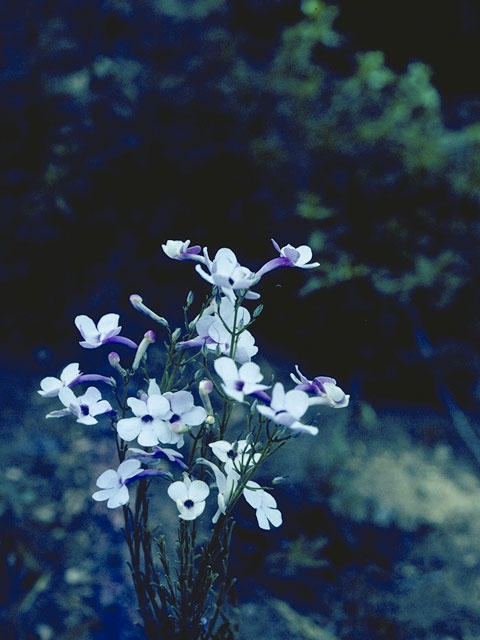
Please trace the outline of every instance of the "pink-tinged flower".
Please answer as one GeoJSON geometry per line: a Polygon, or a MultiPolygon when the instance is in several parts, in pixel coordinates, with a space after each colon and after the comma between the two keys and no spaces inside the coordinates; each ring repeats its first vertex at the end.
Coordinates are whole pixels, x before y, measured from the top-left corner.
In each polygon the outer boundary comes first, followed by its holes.
{"type": "Polygon", "coordinates": [[[200,480],[190,480],[187,474],[184,474],[184,480],[175,482],[170,485],[167,491],[170,498],[175,501],[179,512],[179,517],[185,520],[193,520],[199,516],[204,510],[205,506],[205,501],[210,491],[208,485],[204,482],[200,480]]]}
{"type": "Polygon", "coordinates": [[[240,440],[233,443],[223,440],[208,444],[217,458],[224,463],[224,469],[226,474],[235,480],[239,480],[242,472],[257,463],[261,456],[261,453],[254,453],[251,445],[245,440],[240,440]]]}
{"type": "Polygon", "coordinates": [[[196,245],[190,247],[190,240],[183,241],[177,240],[168,240],[162,247],[163,251],[169,258],[177,260],[192,260],[203,263],[205,262],[204,256],[200,255],[202,250],[200,246],[196,245]]]}
{"type": "Polygon", "coordinates": [[[100,475],[96,482],[97,486],[102,490],[93,493],[92,498],[97,501],[108,500],[107,505],[108,508],[115,508],[126,504],[129,500],[129,492],[127,486],[133,482],[142,478],[149,478],[155,476],[171,480],[171,475],[167,472],[149,469],[145,470],[141,469],[141,464],[139,460],[135,459],[129,459],[122,462],[116,471],[112,469],[107,470],[100,475]]]}
{"type": "Polygon", "coordinates": [[[123,344],[131,348],[137,348],[137,344],[128,338],[119,335],[122,327],[118,326],[119,314],[110,313],[103,316],[96,326],[91,318],[85,315],[80,315],[75,318],[75,324],[84,339],[79,343],[83,348],[93,349],[108,343],[118,343],[123,344]]]}
{"type": "Polygon", "coordinates": [[[216,523],[218,520],[221,514],[225,514],[230,500],[234,492],[237,485],[237,481],[232,476],[226,475],[213,463],[203,458],[198,458],[196,461],[197,464],[202,464],[208,466],[213,471],[218,491],[217,502],[218,508],[212,519],[212,523],[216,523]]]}
{"type": "Polygon", "coordinates": [[[265,390],[269,386],[259,384],[263,377],[257,364],[250,362],[246,362],[239,369],[231,358],[227,357],[220,357],[215,360],[214,365],[215,370],[222,379],[223,382],[222,387],[226,394],[231,397],[240,402],[244,401],[244,396],[265,390]]]}
{"type": "Polygon", "coordinates": [[[296,389],[314,394],[314,397],[309,400],[309,405],[325,405],[334,408],[343,408],[348,406],[350,396],[345,394],[343,390],[336,384],[336,380],[332,378],[324,376],[318,376],[311,380],[307,379],[300,371],[298,365],[295,366],[297,375],[290,374],[293,381],[297,384],[296,389]]]}
{"type": "Polygon", "coordinates": [[[57,397],[61,389],[73,385],[78,378],[82,375],[79,369],[79,363],[71,363],[64,368],[60,375],[60,379],[53,377],[47,377],[41,380],[40,385],[42,389],[37,392],[44,397],[57,397]]]}
{"type": "Polygon", "coordinates": [[[309,262],[312,258],[312,249],[306,245],[302,245],[296,248],[289,244],[281,248],[276,241],[272,239],[272,243],[274,247],[279,253],[279,257],[273,259],[267,262],[255,275],[259,278],[276,268],[285,267],[295,267],[305,269],[310,269],[319,266],[319,262],[309,262]]]}
{"type": "MultiPolygon", "coordinates": [[[[209,350],[214,351],[218,348],[222,354],[226,355],[230,353],[232,337],[235,319],[235,311],[234,304],[227,298],[223,298],[216,313],[203,315],[197,322],[196,327],[198,337],[190,340],[178,343],[178,348],[200,347],[205,344],[209,350]]],[[[253,335],[247,330],[243,330],[238,337],[237,345],[234,359],[241,364],[249,361],[258,352],[253,335]]],[[[240,327],[245,327],[250,321],[251,316],[247,309],[239,306],[236,317],[236,333],[240,327]]]]}
{"type": "Polygon", "coordinates": [[[127,403],[134,413],[135,417],[120,419],[117,424],[117,431],[120,437],[127,442],[137,439],[139,444],[143,446],[155,446],[160,442],[169,443],[171,436],[171,431],[168,424],[168,420],[171,414],[170,405],[167,399],[160,395],[152,395],[143,400],[131,397],[127,399],[127,403]]]}
{"type": "Polygon", "coordinates": [[[263,415],[277,424],[287,427],[295,431],[301,431],[316,435],[319,428],[301,423],[300,419],[308,409],[309,405],[309,396],[303,391],[295,389],[285,392],[282,384],[278,382],[274,386],[270,406],[258,405],[257,410],[263,415]]]}
{"type": "Polygon", "coordinates": [[[45,418],[58,418],[68,415],[72,415],[77,418],[77,422],[88,425],[92,425],[98,422],[95,416],[100,415],[112,410],[110,403],[106,400],[102,400],[101,392],[95,387],[88,387],[85,393],[77,398],[70,388],[64,387],[60,389],[58,396],[61,402],[67,408],[60,410],[50,412],[45,418]]]}
{"type": "MultiPolygon", "coordinates": [[[[244,291],[248,290],[256,284],[260,278],[254,273],[247,268],[240,265],[234,252],[230,249],[226,248],[222,248],[218,250],[213,261],[209,257],[206,247],[203,252],[205,257],[204,264],[208,271],[197,264],[195,268],[201,277],[212,285],[220,288],[225,296],[227,296],[233,303],[235,300],[235,291],[243,290],[244,291]]],[[[254,292],[248,291],[245,296],[248,299],[257,299],[260,295],[254,292]]]]}
{"type": "Polygon", "coordinates": [[[129,492],[127,486],[128,481],[133,479],[142,471],[140,460],[132,460],[128,459],[121,463],[117,470],[109,469],[103,472],[97,479],[96,484],[101,490],[96,492],[91,496],[94,500],[99,501],[108,500],[107,505],[108,508],[115,508],[127,504],[129,500],[129,492]]]}
{"type": "Polygon", "coordinates": [[[282,523],[282,516],[280,511],[276,508],[277,504],[275,498],[262,489],[259,484],[253,481],[249,481],[243,491],[243,494],[247,502],[255,509],[257,520],[259,527],[265,530],[269,530],[271,525],[278,528],[282,523]]]}

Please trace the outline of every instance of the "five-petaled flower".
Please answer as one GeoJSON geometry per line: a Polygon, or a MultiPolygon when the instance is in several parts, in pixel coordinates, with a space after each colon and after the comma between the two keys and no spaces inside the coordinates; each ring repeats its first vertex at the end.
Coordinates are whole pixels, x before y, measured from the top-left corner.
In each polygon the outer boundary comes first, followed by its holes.
{"type": "Polygon", "coordinates": [[[236,480],[240,479],[242,471],[257,463],[261,456],[261,453],[255,453],[250,443],[246,440],[239,440],[233,443],[223,440],[208,444],[217,458],[224,463],[224,469],[226,474],[236,480]]]}
{"type": "Polygon", "coordinates": [[[277,504],[275,498],[262,489],[259,484],[253,481],[249,481],[243,491],[244,498],[256,511],[257,520],[259,527],[266,530],[270,530],[270,524],[278,528],[282,523],[282,516],[280,511],[276,508],[277,504]]]}
{"type": "Polygon", "coordinates": [[[115,508],[126,504],[129,500],[129,491],[126,485],[142,472],[140,460],[130,459],[122,462],[119,466],[117,470],[109,469],[103,472],[98,478],[96,483],[100,490],[95,492],[92,496],[94,500],[99,501],[108,500],[107,505],[108,508],[115,508]]]}
{"type": "Polygon", "coordinates": [[[231,358],[227,357],[220,357],[215,360],[214,365],[215,370],[222,379],[223,383],[222,388],[227,395],[240,402],[244,401],[244,396],[252,394],[270,388],[266,385],[259,384],[263,377],[257,364],[250,362],[245,362],[239,369],[231,358]]]}
{"type": "Polygon", "coordinates": [[[171,414],[169,401],[164,396],[155,394],[143,400],[132,397],[127,399],[127,403],[136,417],[124,418],[118,421],[117,428],[117,432],[122,439],[128,442],[137,438],[139,444],[143,446],[152,446],[156,445],[160,442],[167,443],[171,442],[171,431],[167,422],[171,414]]]}
{"type": "Polygon", "coordinates": [[[303,431],[315,435],[318,433],[318,428],[313,426],[303,424],[299,421],[309,407],[309,396],[303,391],[295,389],[285,392],[282,383],[277,382],[273,388],[270,406],[262,405],[258,405],[257,410],[266,417],[277,424],[287,427],[295,431],[303,431]]]}
{"type": "Polygon", "coordinates": [[[204,482],[200,480],[191,480],[185,472],[183,481],[177,481],[172,483],[168,488],[167,492],[170,498],[175,501],[179,512],[179,517],[185,520],[192,520],[198,517],[204,511],[205,505],[205,501],[210,491],[208,485],[204,482]]]}
{"type": "Polygon", "coordinates": [[[61,373],[59,379],[54,377],[47,377],[41,380],[40,385],[42,389],[37,392],[44,397],[56,397],[62,388],[72,386],[82,374],[79,369],[79,363],[71,363],[64,368],[61,373]]]}
{"type": "Polygon", "coordinates": [[[122,327],[118,326],[119,318],[118,314],[110,313],[101,317],[97,325],[93,321],[90,317],[83,315],[76,316],[75,320],[75,324],[84,339],[78,343],[83,347],[89,349],[93,349],[108,343],[118,343],[123,344],[131,348],[137,348],[137,344],[128,338],[119,335],[122,327]]]}
{"type": "Polygon", "coordinates": [[[308,380],[300,371],[298,365],[295,366],[297,375],[290,374],[293,381],[297,384],[296,389],[314,394],[314,397],[309,400],[309,405],[325,405],[334,408],[343,408],[348,406],[350,396],[344,393],[344,391],[336,384],[336,380],[330,377],[324,376],[317,376],[312,380],[308,380]]]}
{"type": "Polygon", "coordinates": [[[204,248],[204,264],[208,271],[208,273],[199,263],[195,268],[199,275],[212,285],[219,287],[224,295],[234,302],[236,297],[234,292],[242,290],[246,292],[244,297],[248,299],[256,299],[260,297],[258,293],[249,291],[260,279],[256,274],[249,269],[240,265],[234,252],[228,248],[222,248],[218,250],[213,260],[210,259],[207,248],[204,248]]]}
{"type": "Polygon", "coordinates": [[[88,425],[92,425],[98,422],[95,416],[105,413],[112,410],[110,403],[102,398],[101,393],[97,388],[92,386],[87,388],[86,392],[82,395],[77,397],[69,387],[64,387],[60,389],[58,396],[63,405],[67,408],[53,411],[46,415],[47,418],[58,418],[68,415],[72,415],[77,418],[77,422],[88,425]]]}
{"type": "Polygon", "coordinates": [[[256,276],[259,278],[271,271],[277,268],[284,267],[293,267],[305,269],[310,269],[319,266],[319,262],[309,262],[312,258],[312,249],[306,245],[302,245],[296,248],[289,244],[285,245],[284,247],[280,247],[276,241],[272,239],[272,243],[274,247],[279,253],[279,257],[273,259],[264,264],[259,271],[256,272],[256,276]]]}
{"type": "Polygon", "coordinates": [[[233,303],[227,298],[222,298],[216,313],[203,315],[196,323],[197,337],[190,340],[178,343],[178,348],[200,347],[204,345],[210,350],[214,351],[219,350],[222,354],[229,355],[231,350],[232,337],[235,328],[235,337],[236,345],[234,359],[241,364],[249,361],[258,352],[253,335],[249,331],[241,328],[249,324],[251,317],[247,309],[240,306],[236,311],[233,303]]]}

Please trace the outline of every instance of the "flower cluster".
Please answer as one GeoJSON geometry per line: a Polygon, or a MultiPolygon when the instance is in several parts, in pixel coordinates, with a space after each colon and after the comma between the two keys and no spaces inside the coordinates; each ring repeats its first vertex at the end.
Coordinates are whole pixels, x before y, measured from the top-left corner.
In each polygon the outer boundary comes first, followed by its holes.
{"type": "MultiPolygon", "coordinates": [[[[58,398],[64,407],[47,413],[47,419],[73,415],[80,424],[95,425],[100,416],[107,414],[113,422],[120,445],[121,458],[118,469],[105,471],[97,480],[98,491],[93,496],[95,500],[108,499],[107,506],[113,508],[127,504],[129,499],[128,485],[146,475],[157,475],[171,480],[171,473],[147,468],[165,462],[181,467],[183,476],[170,484],[167,493],[176,503],[181,519],[195,520],[204,510],[210,487],[201,479],[193,476],[203,464],[214,473],[218,507],[213,522],[226,513],[241,494],[255,510],[260,527],[280,526],[281,517],[273,497],[250,478],[263,459],[281,438],[299,432],[318,434],[318,427],[301,421],[311,406],[321,404],[334,408],[347,407],[349,399],[332,378],[323,376],[308,380],[297,367],[291,377],[296,386],[287,391],[281,382],[266,386],[259,366],[250,360],[259,352],[249,328],[253,322],[251,314],[242,302],[258,298],[259,294],[252,291],[264,275],[280,267],[314,268],[310,247],[281,246],[272,241],[279,256],[267,261],[257,272],[242,266],[231,248],[219,249],[212,260],[207,249],[190,245],[190,241],[169,240],[161,247],[170,259],[196,262],[196,272],[213,287],[212,294],[197,317],[186,328],[185,339],[179,340],[181,330],[171,333],[167,321],[146,306],[138,293],[130,297],[133,306],[166,329],[171,337],[173,359],[182,360],[187,349],[197,349],[200,374],[210,386],[200,396],[203,406],[195,403],[194,393],[165,371],[160,384],[151,377],[145,389],[139,389],[136,395],[127,395],[124,405],[118,408],[120,419],[96,386],[88,386],[84,393],[77,396],[71,388],[86,382],[102,382],[114,388],[117,384],[114,378],[98,374],[82,374],[77,363],[67,364],[58,378],[48,377],[41,381],[39,395],[58,398]],[[162,445],[173,445],[178,449],[184,447],[187,433],[197,443],[200,436],[224,435],[226,424],[214,430],[213,426],[217,421],[208,395],[215,387],[226,404],[233,402],[246,403],[250,397],[259,420],[259,427],[230,442],[221,437],[208,443],[208,449],[222,465],[222,470],[204,455],[196,458],[193,450],[188,467],[181,459],[183,455],[162,445]],[[266,441],[259,438],[263,428],[269,430],[266,441]],[[206,356],[210,352],[213,357],[213,367],[209,368],[206,356]],[[134,440],[145,449],[128,448],[134,440]]],[[[155,341],[155,334],[150,329],[139,343],[120,335],[119,315],[108,313],[95,322],[86,315],[76,316],[75,324],[83,339],[78,343],[87,350],[114,343],[136,350],[131,366],[125,370],[120,364],[120,357],[115,351],[109,354],[108,361],[127,385],[141,364],[145,365],[148,346],[155,341]]]]}

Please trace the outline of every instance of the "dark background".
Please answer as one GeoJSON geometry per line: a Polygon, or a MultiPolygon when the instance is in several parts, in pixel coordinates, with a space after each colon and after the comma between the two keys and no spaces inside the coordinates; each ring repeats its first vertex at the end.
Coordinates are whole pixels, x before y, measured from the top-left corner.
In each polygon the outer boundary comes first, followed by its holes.
{"type": "MultiPolygon", "coordinates": [[[[478,438],[473,426],[466,443],[456,424],[466,418],[475,426],[479,399],[478,246],[480,238],[480,78],[478,73],[480,9],[477,2],[419,2],[341,1],[334,4],[293,0],[148,0],[20,1],[0,5],[0,206],[2,225],[0,276],[3,304],[0,325],[6,433],[5,444],[16,438],[17,423],[31,406],[25,389],[35,389],[43,376],[57,375],[67,362],[80,360],[82,368],[105,368],[104,352],[87,361],[72,320],[78,314],[119,313],[127,335],[137,340],[149,326],[129,305],[127,296],[136,291],[160,314],[180,323],[180,308],[189,289],[198,291],[196,305],[207,290],[190,265],[167,260],[160,245],[168,239],[188,239],[211,250],[227,245],[253,270],[274,256],[271,237],[281,244],[310,244],[322,266],[314,272],[287,269],[266,275],[259,288],[266,309],[253,330],[262,353],[277,367],[289,372],[297,361],[307,375],[332,375],[353,395],[352,424],[374,424],[379,411],[447,416],[447,426],[438,426],[435,418],[418,430],[406,416],[399,430],[427,447],[444,443],[466,464],[475,463],[478,438]]],[[[36,404],[37,424],[43,420],[43,409],[36,404]]],[[[45,443],[39,439],[31,463],[45,443]]],[[[325,495],[335,490],[325,480],[325,495]]],[[[352,454],[344,442],[345,460],[352,454]]]]}

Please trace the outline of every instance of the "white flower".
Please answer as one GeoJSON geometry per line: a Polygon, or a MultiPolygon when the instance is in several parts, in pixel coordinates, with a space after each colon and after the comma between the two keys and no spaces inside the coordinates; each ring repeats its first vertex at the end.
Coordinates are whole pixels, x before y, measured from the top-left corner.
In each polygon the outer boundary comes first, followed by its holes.
{"type": "Polygon", "coordinates": [[[294,374],[290,374],[293,381],[297,383],[296,389],[311,393],[315,396],[309,400],[309,405],[325,405],[334,408],[343,408],[348,406],[350,396],[345,394],[343,390],[337,385],[335,379],[325,376],[318,376],[311,380],[307,379],[300,371],[297,364],[296,369],[297,376],[294,374]]]}
{"type": "Polygon", "coordinates": [[[107,343],[120,343],[135,349],[137,348],[136,343],[129,339],[118,335],[123,327],[118,327],[119,318],[119,314],[110,313],[101,317],[97,325],[93,321],[90,317],[83,315],[76,316],[75,320],[75,324],[84,339],[79,343],[83,348],[93,349],[107,343]]]}
{"type": "Polygon", "coordinates": [[[270,530],[270,524],[278,528],[282,523],[282,516],[280,511],[276,508],[277,504],[275,498],[263,490],[257,482],[249,481],[243,491],[243,494],[246,500],[256,511],[257,520],[259,527],[266,530],[270,530]]]}
{"type": "Polygon", "coordinates": [[[312,256],[312,251],[310,247],[306,245],[302,245],[296,248],[289,244],[288,244],[281,248],[276,241],[272,239],[272,244],[279,253],[281,258],[285,258],[289,262],[288,266],[292,266],[307,269],[318,267],[320,263],[316,262],[310,263],[312,256]]]}
{"type": "Polygon", "coordinates": [[[318,433],[318,428],[301,423],[300,419],[308,409],[309,405],[309,396],[303,391],[294,389],[285,393],[283,385],[278,382],[274,386],[270,406],[258,405],[257,409],[260,413],[279,425],[285,426],[293,430],[303,431],[315,435],[318,433]]]}
{"type": "MultiPolygon", "coordinates": [[[[238,336],[239,327],[245,327],[250,321],[251,316],[247,309],[243,307],[238,308],[236,318],[234,304],[227,298],[223,298],[216,313],[203,315],[197,322],[196,327],[198,337],[187,341],[178,343],[179,347],[185,348],[192,347],[200,347],[205,344],[209,350],[215,351],[219,349],[221,353],[226,355],[230,353],[233,328],[236,319],[236,331],[238,336]]],[[[242,364],[250,360],[258,351],[254,338],[248,330],[243,330],[238,337],[235,355],[235,360],[242,364]]]]}
{"type": "MultiPolygon", "coordinates": [[[[213,261],[209,257],[206,247],[204,250],[205,261],[205,265],[210,273],[204,270],[201,265],[196,265],[195,269],[205,280],[211,284],[220,288],[225,296],[226,296],[234,303],[235,299],[234,291],[241,290],[248,290],[258,282],[260,278],[247,268],[240,265],[234,252],[230,249],[226,248],[222,248],[218,250],[213,261]]],[[[252,292],[247,292],[245,297],[251,299],[259,298],[259,294],[252,292]]]]}
{"type": "Polygon", "coordinates": [[[101,393],[97,388],[92,386],[87,388],[86,392],[77,398],[69,387],[62,387],[58,395],[60,400],[66,408],[61,410],[50,412],[45,418],[56,418],[68,415],[72,415],[77,418],[77,422],[88,425],[92,425],[98,422],[94,417],[112,410],[110,403],[102,398],[101,393]]]}
{"type": "Polygon", "coordinates": [[[226,475],[213,463],[203,458],[197,458],[196,463],[207,465],[210,467],[214,473],[218,492],[217,500],[218,508],[212,519],[212,523],[216,523],[221,515],[226,513],[226,509],[237,485],[236,481],[232,476],[226,475]]]}
{"type": "Polygon", "coordinates": [[[248,395],[258,391],[268,389],[267,385],[258,384],[263,378],[258,365],[251,362],[244,363],[239,369],[233,360],[228,357],[221,357],[215,360],[214,365],[216,371],[223,381],[222,387],[226,394],[231,397],[240,402],[244,401],[244,395],[248,395]]]}
{"type": "Polygon", "coordinates": [[[128,442],[137,438],[139,444],[143,446],[152,446],[156,445],[160,442],[169,443],[171,438],[171,431],[167,422],[171,414],[170,405],[167,399],[161,395],[154,394],[143,400],[131,397],[127,399],[127,403],[134,413],[135,417],[122,419],[118,421],[117,428],[117,432],[122,439],[128,442]]]}
{"type": "Polygon", "coordinates": [[[192,520],[199,516],[204,511],[205,505],[205,501],[210,491],[208,485],[204,482],[200,480],[191,481],[188,476],[184,473],[184,480],[175,482],[170,485],[167,491],[170,498],[175,501],[179,512],[179,517],[185,520],[192,520]]]}
{"type": "Polygon", "coordinates": [[[59,379],[54,377],[47,377],[41,380],[40,385],[42,389],[37,392],[44,397],[54,397],[58,396],[59,392],[63,387],[67,387],[82,375],[79,369],[79,363],[71,363],[64,368],[59,379]]]}
{"type": "Polygon", "coordinates": [[[224,469],[226,474],[239,481],[242,471],[256,464],[261,457],[261,453],[254,453],[251,445],[245,440],[240,440],[232,444],[233,443],[223,440],[208,444],[215,455],[220,461],[224,463],[224,469]]]}
{"type": "Polygon", "coordinates": [[[204,256],[199,255],[201,252],[201,247],[197,245],[189,247],[190,243],[190,240],[183,241],[177,240],[167,240],[166,244],[162,244],[162,248],[164,252],[169,258],[177,260],[194,260],[203,263],[205,262],[204,256]]]}
{"type": "Polygon", "coordinates": [[[183,433],[189,431],[190,427],[197,426],[203,423],[207,416],[205,409],[200,406],[195,406],[193,396],[190,392],[182,390],[177,392],[168,392],[163,395],[170,403],[171,414],[168,420],[168,425],[170,429],[170,440],[163,441],[167,443],[175,444],[179,447],[184,445],[183,433]]]}
{"type": "Polygon", "coordinates": [[[97,486],[102,490],[93,493],[92,498],[97,501],[108,500],[107,505],[108,508],[114,508],[126,504],[129,499],[129,493],[126,485],[128,480],[142,472],[140,460],[130,459],[121,463],[117,470],[109,469],[103,472],[96,481],[97,486]]]}

